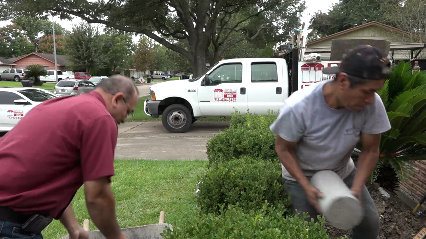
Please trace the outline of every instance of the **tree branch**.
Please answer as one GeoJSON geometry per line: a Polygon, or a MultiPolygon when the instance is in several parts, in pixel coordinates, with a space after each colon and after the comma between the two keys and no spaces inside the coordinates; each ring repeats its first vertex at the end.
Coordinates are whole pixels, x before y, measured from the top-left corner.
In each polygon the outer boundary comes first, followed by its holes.
{"type": "Polygon", "coordinates": [[[140,29],[114,24],[108,21],[94,18],[90,18],[78,12],[64,9],[52,9],[52,11],[60,12],[64,12],[81,18],[89,23],[98,23],[121,30],[129,32],[133,32],[145,34],[145,35],[166,47],[181,54],[191,61],[193,58],[192,54],[184,49],[184,48],[174,45],[170,43],[162,37],[158,36],[151,31],[144,29],[140,29]]]}
{"type": "Polygon", "coordinates": [[[233,41],[231,41],[227,44],[223,45],[222,46],[219,50],[218,48],[218,55],[222,55],[225,50],[242,41],[247,40],[254,40],[261,32],[266,27],[262,27],[251,37],[242,37],[237,39],[233,41]]]}

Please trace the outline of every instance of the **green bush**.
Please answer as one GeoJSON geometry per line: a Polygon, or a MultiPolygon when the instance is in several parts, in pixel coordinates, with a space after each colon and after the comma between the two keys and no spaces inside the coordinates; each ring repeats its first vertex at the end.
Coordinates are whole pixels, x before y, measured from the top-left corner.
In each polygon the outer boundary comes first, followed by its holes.
{"type": "Polygon", "coordinates": [[[265,202],[274,205],[283,205],[290,210],[290,198],[283,188],[285,187],[281,179],[281,168],[279,162],[261,161],[248,157],[241,158],[213,165],[200,180],[198,196],[197,201],[202,213],[220,213],[220,206],[236,205],[240,206],[243,210],[255,209],[256,208],[260,209],[265,202]]]}
{"type": "Polygon", "coordinates": [[[236,128],[230,128],[212,137],[207,144],[207,153],[209,161],[209,166],[217,162],[228,161],[232,159],[247,156],[261,160],[269,160],[278,162],[278,157],[275,151],[275,135],[270,129],[248,129],[245,127],[238,127],[236,128]]]}
{"type": "Polygon", "coordinates": [[[201,214],[196,217],[191,218],[187,218],[178,225],[173,225],[173,231],[168,230],[163,233],[163,239],[193,239],[197,238],[210,239],[215,239],[219,238],[224,239],[230,238],[234,239],[265,238],[290,239],[296,238],[323,239],[329,239],[324,226],[324,220],[321,216],[318,223],[308,222],[302,219],[295,217],[284,217],[282,214],[283,207],[264,207],[263,209],[244,211],[240,208],[234,206],[230,206],[219,215],[214,214],[201,214]]]}
{"type": "Polygon", "coordinates": [[[209,166],[214,163],[224,161],[228,161],[234,158],[238,158],[246,156],[262,160],[269,160],[278,162],[278,158],[275,149],[275,134],[269,129],[270,125],[274,122],[278,115],[271,113],[264,115],[257,115],[248,113],[246,114],[242,114],[235,112],[231,117],[229,129],[221,132],[210,139],[207,145],[207,153],[209,161],[209,166]]]}
{"type": "Polygon", "coordinates": [[[232,115],[230,121],[230,128],[234,128],[243,127],[246,129],[258,129],[269,130],[269,126],[275,121],[278,116],[278,112],[269,111],[268,114],[264,115],[251,114],[248,110],[246,114],[241,114],[237,111],[235,111],[232,115]]]}

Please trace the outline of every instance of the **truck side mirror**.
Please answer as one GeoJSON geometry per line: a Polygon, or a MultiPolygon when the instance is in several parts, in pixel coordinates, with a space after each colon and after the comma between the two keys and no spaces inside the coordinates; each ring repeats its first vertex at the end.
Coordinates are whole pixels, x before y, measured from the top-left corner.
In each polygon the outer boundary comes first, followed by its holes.
{"type": "Polygon", "coordinates": [[[209,86],[210,85],[210,81],[209,76],[210,75],[206,74],[203,80],[204,85],[203,83],[204,86],[209,86]]]}

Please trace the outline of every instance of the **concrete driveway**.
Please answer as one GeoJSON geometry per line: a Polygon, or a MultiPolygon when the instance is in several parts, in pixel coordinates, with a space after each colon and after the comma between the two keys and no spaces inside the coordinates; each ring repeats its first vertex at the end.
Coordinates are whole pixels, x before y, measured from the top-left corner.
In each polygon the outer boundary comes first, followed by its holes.
{"type": "Polygon", "coordinates": [[[192,126],[188,132],[179,134],[170,133],[163,127],[161,122],[130,122],[119,126],[119,133],[115,157],[117,159],[138,159],[161,160],[167,159],[188,160],[207,160],[206,149],[206,144],[208,140],[220,131],[229,127],[229,122],[217,122],[197,121],[192,126]]]}

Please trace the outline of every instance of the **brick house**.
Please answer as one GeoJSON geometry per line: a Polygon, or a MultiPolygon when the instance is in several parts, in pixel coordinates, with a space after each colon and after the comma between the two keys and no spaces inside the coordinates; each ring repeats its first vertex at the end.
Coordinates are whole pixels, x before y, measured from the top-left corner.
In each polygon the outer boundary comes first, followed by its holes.
{"type": "MultiPolygon", "coordinates": [[[[47,70],[53,70],[55,69],[54,58],[54,54],[40,53],[33,52],[27,55],[8,59],[10,61],[17,65],[13,66],[16,68],[25,68],[29,65],[31,65],[38,64],[43,66],[47,70]]],[[[63,71],[67,70],[66,69],[67,63],[66,56],[64,55],[56,55],[57,61],[57,69],[63,71]]]]}

